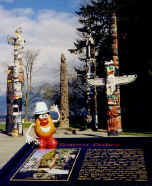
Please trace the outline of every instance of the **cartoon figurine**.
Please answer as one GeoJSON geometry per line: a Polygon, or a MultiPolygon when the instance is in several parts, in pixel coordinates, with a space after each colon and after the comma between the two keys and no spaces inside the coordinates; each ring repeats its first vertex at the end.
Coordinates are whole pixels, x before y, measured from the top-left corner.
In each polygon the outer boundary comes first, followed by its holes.
{"type": "Polygon", "coordinates": [[[50,115],[49,112],[49,111],[45,102],[39,101],[41,102],[37,102],[35,106],[35,123],[32,123],[27,132],[26,133],[26,142],[29,143],[34,142],[39,144],[39,148],[42,149],[48,148],[53,149],[55,149],[56,148],[58,143],[56,139],[53,136],[53,135],[55,132],[55,128],[54,123],[58,122],[60,117],[60,114],[57,105],[52,105],[50,111],[53,111],[58,113],[58,119],[56,120],[52,120],[50,115]],[[29,134],[33,126],[34,126],[34,129],[36,136],[35,138],[30,136],[29,134]],[[38,141],[37,139],[38,137],[38,141]]]}

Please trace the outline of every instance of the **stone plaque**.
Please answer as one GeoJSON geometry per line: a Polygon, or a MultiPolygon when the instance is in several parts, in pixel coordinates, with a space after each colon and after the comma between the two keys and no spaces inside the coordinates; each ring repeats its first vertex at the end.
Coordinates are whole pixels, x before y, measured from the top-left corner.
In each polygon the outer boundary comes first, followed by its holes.
{"type": "Polygon", "coordinates": [[[145,147],[139,144],[138,145],[130,143],[126,144],[108,142],[86,143],[64,143],[60,142],[57,149],[51,150],[50,149],[40,150],[36,147],[33,151],[11,177],[10,181],[52,181],[56,182],[61,181],[81,181],[118,182],[151,182],[152,174],[150,174],[151,166],[151,152],[149,151],[147,146],[145,147]]]}

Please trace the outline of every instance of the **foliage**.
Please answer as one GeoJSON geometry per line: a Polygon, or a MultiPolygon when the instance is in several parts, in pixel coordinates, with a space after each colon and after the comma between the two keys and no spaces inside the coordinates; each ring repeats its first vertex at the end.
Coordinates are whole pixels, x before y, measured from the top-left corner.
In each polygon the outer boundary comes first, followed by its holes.
{"type": "Polygon", "coordinates": [[[90,32],[95,42],[95,46],[97,53],[98,51],[98,57],[100,53],[103,55],[100,55],[100,62],[107,57],[109,57],[109,53],[110,53],[109,49],[111,49],[111,33],[110,35],[111,31],[110,29],[111,25],[110,26],[111,20],[110,16],[111,10],[111,6],[108,2],[107,0],[99,0],[97,1],[93,1],[89,4],[85,6],[82,6],[79,11],[76,12],[76,13],[79,17],[79,22],[81,25],[81,27],[76,29],[78,30],[80,38],[75,41],[74,44],[75,46],[77,51],[79,51],[80,55],[83,51],[82,48],[85,47],[85,41],[87,36],[90,32]]]}
{"type": "Polygon", "coordinates": [[[59,105],[60,101],[60,83],[56,82],[58,83],[53,84],[47,83],[42,84],[39,88],[40,88],[41,96],[42,99],[46,101],[49,105],[51,104],[55,104],[59,105]]]}
{"type": "MultiPolygon", "coordinates": [[[[87,113],[87,99],[86,101],[87,95],[87,81],[86,83],[87,77],[87,59],[86,61],[87,55],[87,51],[86,42],[89,35],[91,35],[94,41],[95,49],[95,56],[96,60],[95,69],[96,76],[103,77],[105,77],[105,73],[104,62],[112,58],[112,43],[111,24],[111,20],[112,4],[108,3],[110,2],[106,0],[92,0],[89,4],[83,5],[80,7],[79,11],[76,11],[77,16],[78,14],[80,26],[77,30],[79,35],[79,39],[77,39],[74,43],[75,49],[71,50],[71,52],[73,52],[78,55],[79,59],[83,62],[81,68],[75,68],[78,78],[77,80],[79,84],[78,89],[79,87],[80,91],[84,93],[83,96],[83,105],[81,109],[85,108],[87,113]],[[83,85],[83,89],[81,88],[83,85]]],[[[95,104],[97,100],[94,100],[94,107],[92,104],[92,112],[94,112],[93,110],[97,108],[95,104]]],[[[86,121],[82,120],[81,122],[83,123],[86,121]]],[[[85,115],[84,115],[80,117],[85,117],[85,115]]],[[[97,94],[95,92],[96,96],[97,98],[97,94]]],[[[92,121],[92,126],[94,125],[92,121]]],[[[80,107],[79,110],[80,112],[80,107]]]]}

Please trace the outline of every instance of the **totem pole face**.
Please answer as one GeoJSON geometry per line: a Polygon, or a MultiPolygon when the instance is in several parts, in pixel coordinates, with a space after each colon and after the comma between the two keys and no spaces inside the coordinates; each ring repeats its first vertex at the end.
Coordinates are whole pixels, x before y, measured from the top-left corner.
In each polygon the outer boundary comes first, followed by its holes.
{"type": "Polygon", "coordinates": [[[55,128],[52,120],[49,114],[45,113],[46,114],[41,114],[37,117],[35,119],[35,132],[38,137],[45,137],[43,138],[47,137],[50,137],[55,132],[55,128]]]}
{"type": "Polygon", "coordinates": [[[107,76],[110,75],[114,75],[115,69],[114,65],[110,65],[108,66],[107,67],[107,76]]]}
{"type": "Polygon", "coordinates": [[[112,96],[116,88],[115,82],[115,78],[114,73],[115,73],[115,69],[114,65],[111,65],[107,66],[107,82],[106,86],[107,90],[107,96],[112,96]]]}

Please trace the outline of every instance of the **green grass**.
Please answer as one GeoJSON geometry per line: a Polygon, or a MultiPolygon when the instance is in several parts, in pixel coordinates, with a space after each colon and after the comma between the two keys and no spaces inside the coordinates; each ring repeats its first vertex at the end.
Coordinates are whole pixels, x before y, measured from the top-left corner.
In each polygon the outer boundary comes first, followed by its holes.
{"type": "MultiPolygon", "coordinates": [[[[0,131],[5,131],[6,130],[6,126],[5,123],[0,123],[0,131]]],[[[31,122],[27,122],[23,124],[23,129],[26,128],[28,128],[31,124],[31,122]]]]}
{"type": "Polygon", "coordinates": [[[152,137],[152,132],[150,131],[147,132],[143,131],[145,132],[137,131],[126,131],[119,133],[122,135],[127,135],[140,136],[146,136],[144,137],[148,136],[146,137],[152,137]]]}
{"type": "Polygon", "coordinates": [[[5,124],[4,123],[0,123],[0,131],[5,131],[5,124]]]}
{"type": "Polygon", "coordinates": [[[23,124],[23,128],[29,128],[29,127],[31,124],[31,122],[26,122],[24,123],[23,124]]]}

